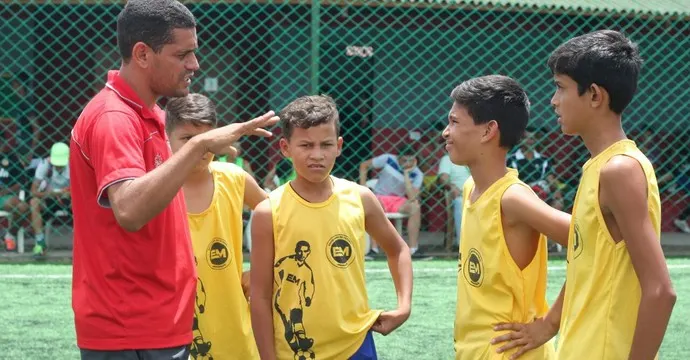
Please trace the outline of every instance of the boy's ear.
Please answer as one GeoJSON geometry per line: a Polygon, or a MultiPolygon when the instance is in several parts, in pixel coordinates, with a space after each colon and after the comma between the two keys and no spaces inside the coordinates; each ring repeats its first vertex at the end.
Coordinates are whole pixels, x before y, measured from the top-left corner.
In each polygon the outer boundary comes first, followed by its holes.
{"type": "Polygon", "coordinates": [[[602,87],[592,82],[589,89],[589,96],[591,103],[591,107],[597,108],[606,105],[609,100],[609,95],[607,91],[602,87]]]}
{"type": "Polygon", "coordinates": [[[288,140],[283,137],[281,137],[279,141],[280,150],[283,156],[287,158],[291,157],[290,156],[289,153],[288,140]]]}
{"type": "Polygon", "coordinates": [[[337,142],[337,155],[335,156],[340,156],[342,149],[343,143],[343,139],[342,137],[338,137],[337,142]]]}
{"type": "Polygon", "coordinates": [[[483,143],[491,141],[494,137],[498,137],[499,135],[499,130],[498,123],[494,120],[490,120],[490,121],[486,123],[485,129],[483,135],[482,133],[481,142],[483,143]]]}

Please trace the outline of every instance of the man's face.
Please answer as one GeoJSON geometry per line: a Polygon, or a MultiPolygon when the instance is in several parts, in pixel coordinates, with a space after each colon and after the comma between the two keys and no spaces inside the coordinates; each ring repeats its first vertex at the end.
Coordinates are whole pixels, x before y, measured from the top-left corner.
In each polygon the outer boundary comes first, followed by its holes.
{"type": "Polygon", "coordinates": [[[305,129],[299,128],[294,128],[289,140],[284,138],[280,140],[281,151],[285,157],[292,159],[293,165],[297,175],[313,183],[319,183],[327,179],[334,166],[336,158],[340,155],[343,139],[337,136],[335,125],[330,122],[305,129]]]}
{"type": "MultiPolygon", "coordinates": [[[[169,135],[169,139],[171,148],[174,153],[178,151],[193,137],[213,129],[213,127],[206,125],[195,126],[195,125],[187,123],[178,125],[173,128],[169,135]]],[[[206,153],[195,167],[193,172],[204,171],[208,168],[209,163],[213,160],[214,155],[211,153],[206,153]]]]}
{"type": "Polygon", "coordinates": [[[448,120],[448,125],[441,134],[446,142],[445,148],[448,153],[452,163],[459,165],[467,165],[473,162],[480,150],[482,135],[486,130],[486,124],[476,125],[464,106],[454,103],[449,113],[448,120]]]}
{"type": "Polygon", "coordinates": [[[556,90],[551,100],[551,104],[558,116],[558,123],[560,124],[562,132],[567,135],[576,135],[581,133],[580,129],[586,128],[586,120],[590,118],[591,108],[587,99],[589,92],[585,92],[582,96],[578,94],[578,84],[570,76],[555,74],[554,81],[556,85],[556,90]]]}
{"type": "Polygon", "coordinates": [[[306,260],[310,254],[310,248],[307,246],[303,245],[298,248],[296,252],[296,260],[300,262],[302,262],[306,261],[306,260]]]}
{"type": "Polygon", "coordinates": [[[198,47],[197,42],[196,30],[192,28],[187,29],[173,29],[173,43],[164,45],[159,53],[155,53],[151,50],[152,58],[152,62],[149,68],[149,77],[152,88],[156,94],[168,97],[182,97],[188,95],[192,77],[199,68],[199,64],[196,57],[195,52],[198,47]]]}

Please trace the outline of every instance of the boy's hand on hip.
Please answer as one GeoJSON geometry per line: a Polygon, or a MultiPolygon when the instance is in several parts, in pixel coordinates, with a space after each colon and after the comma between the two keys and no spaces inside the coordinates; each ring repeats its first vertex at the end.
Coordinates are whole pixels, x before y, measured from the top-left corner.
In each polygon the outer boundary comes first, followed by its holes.
{"type": "Polygon", "coordinates": [[[410,314],[409,311],[406,312],[399,309],[392,311],[387,311],[380,314],[380,315],[371,328],[370,329],[383,335],[387,335],[399,327],[408,319],[410,314]]]}
{"type": "Polygon", "coordinates": [[[516,359],[528,351],[540,347],[556,335],[558,328],[543,318],[536,318],[533,322],[524,324],[520,323],[503,323],[495,324],[494,331],[502,331],[509,330],[510,332],[492,339],[491,344],[496,344],[508,342],[497,350],[498,354],[514,348],[519,347],[518,351],[510,357],[511,360],[516,359]]]}

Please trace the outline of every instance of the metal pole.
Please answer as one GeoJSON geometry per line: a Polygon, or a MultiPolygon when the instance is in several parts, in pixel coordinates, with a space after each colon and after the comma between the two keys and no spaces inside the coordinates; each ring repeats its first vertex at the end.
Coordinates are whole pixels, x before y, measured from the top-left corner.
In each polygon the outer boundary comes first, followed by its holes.
{"type": "Polygon", "coordinates": [[[320,20],[320,0],[312,0],[311,5],[311,77],[311,91],[312,95],[318,95],[319,89],[319,64],[320,20]]]}

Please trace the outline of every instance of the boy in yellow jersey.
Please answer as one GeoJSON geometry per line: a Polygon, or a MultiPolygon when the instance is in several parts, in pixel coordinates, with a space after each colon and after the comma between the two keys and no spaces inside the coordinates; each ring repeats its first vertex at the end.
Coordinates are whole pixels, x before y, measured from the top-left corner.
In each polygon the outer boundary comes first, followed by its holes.
{"type": "MultiPolygon", "coordinates": [[[[469,166],[471,177],[464,183],[460,254],[457,278],[457,304],[454,335],[455,359],[460,360],[506,359],[518,350],[502,352],[498,345],[490,343],[495,334],[493,325],[505,322],[524,322],[545,316],[548,310],[546,299],[547,253],[546,236],[566,245],[570,216],[547,205],[526,184],[519,180],[517,170],[505,167],[507,152],[523,138],[529,118],[529,101],[527,95],[516,81],[506,76],[491,75],[467,80],[452,90],[453,105],[448,116],[449,123],[443,133],[450,159],[454,164],[469,166]]],[[[548,360],[556,358],[553,344],[549,343],[525,353],[528,359],[548,360]]]]}
{"type": "Polygon", "coordinates": [[[343,140],[339,135],[339,115],[333,100],[327,96],[308,96],[299,98],[285,107],[280,114],[283,137],[280,141],[281,153],[293,162],[296,178],[274,190],[255,210],[252,226],[251,281],[251,310],[254,333],[262,360],[318,359],[323,360],[368,360],[377,358],[371,330],[387,335],[400,326],[410,315],[412,284],[411,258],[408,247],[389,221],[374,194],[365,187],[330,175],[336,159],[340,154],[343,140]],[[369,308],[364,269],[365,231],[375,238],[388,255],[388,262],[397,293],[398,306],[396,310],[383,312],[369,308]]]}
{"type": "MultiPolygon", "coordinates": [[[[621,126],[621,114],[635,95],[641,62],[636,45],[618,31],[602,30],[573,38],[557,48],[548,60],[557,88],[551,102],[558,116],[558,121],[564,134],[581,136],[592,157],[585,163],[575,201],[569,234],[565,296],[562,306],[558,355],[559,360],[584,359],[656,359],[676,299],[660,243],[660,203],[657,182],[652,164],[626,135],[621,126]]],[[[511,336],[513,343],[537,346],[555,335],[559,328],[538,323],[506,325],[515,331],[511,336]]]]}
{"type": "MultiPolygon", "coordinates": [[[[252,331],[249,306],[243,288],[248,287],[248,272],[243,274],[242,233],[242,210],[244,205],[253,208],[268,196],[243,169],[233,163],[212,162],[213,153],[204,156],[186,180],[183,187],[193,248],[198,275],[192,345],[190,351],[192,359],[212,359],[219,360],[230,359],[245,360],[260,359],[252,331]]],[[[184,97],[170,99],[166,106],[166,130],[169,136],[171,148],[175,152],[194,136],[214,129],[217,125],[216,106],[206,97],[199,94],[190,94],[184,97]]]]}

